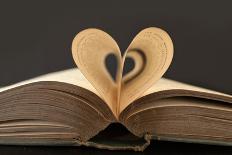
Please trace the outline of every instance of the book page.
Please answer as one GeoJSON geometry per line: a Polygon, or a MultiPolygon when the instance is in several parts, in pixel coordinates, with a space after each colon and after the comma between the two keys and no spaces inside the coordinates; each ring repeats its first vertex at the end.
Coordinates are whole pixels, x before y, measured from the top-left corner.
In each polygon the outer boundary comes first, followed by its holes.
{"type": "Polygon", "coordinates": [[[78,67],[84,75],[99,93],[107,104],[111,107],[114,114],[116,115],[117,104],[119,96],[119,76],[121,72],[121,66],[122,64],[120,50],[117,44],[112,37],[103,31],[96,29],[86,29],[86,30],[79,32],[74,39],[72,45],[72,52],[74,60],[78,67]],[[105,63],[107,56],[112,55],[110,54],[114,55],[117,60],[117,68],[115,80],[111,76],[107,68],[105,63]]]}
{"type": "Polygon", "coordinates": [[[96,29],[87,29],[78,33],[74,39],[72,45],[72,52],[74,60],[80,70],[83,74],[101,95],[105,101],[107,103],[111,106],[114,114],[118,116],[121,108],[125,108],[130,103],[140,96],[158,80],[159,80],[166,71],[172,61],[173,53],[173,47],[172,40],[166,32],[158,28],[152,27],[143,30],[137,35],[135,37],[127,49],[122,59],[121,56],[121,52],[115,40],[109,35],[103,31],[96,29]],[[108,55],[113,54],[117,60],[117,71],[115,80],[110,75],[105,62],[108,55]],[[126,62],[127,58],[131,58],[135,63],[135,67],[123,77],[123,67],[126,62]]]}
{"type": "Polygon", "coordinates": [[[173,90],[178,89],[194,91],[207,93],[212,94],[220,95],[230,97],[232,97],[231,95],[226,94],[215,91],[212,90],[199,87],[184,83],[168,79],[164,78],[161,78],[161,79],[146,91],[141,95],[141,97],[154,93],[167,90],[173,90]]]}
{"type": "Polygon", "coordinates": [[[130,104],[130,103],[138,98],[148,89],[161,78],[168,68],[172,60],[173,54],[173,46],[172,41],[168,34],[164,31],[158,28],[151,27],[143,30],[135,37],[125,53],[123,60],[123,63],[125,63],[126,58],[129,57],[133,58],[135,62],[135,66],[133,70],[122,78],[120,100],[120,111],[121,111],[130,104]]]}
{"type": "Polygon", "coordinates": [[[34,78],[17,83],[12,85],[1,88],[0,87],[0,92],[10,89],[27,84],[35,82],[44,81],[51,81],[62,82],[75,85],[86,89],[94,93],[100,97],[101,97],[97,90],[92,86],[79,70],[80,69],[74,68],[73,69],[69,69],[52,73],[51,73],[34,78]]]}
{"type": "MultiPolygon", "coordinates": [[[[227,94],[223,93],[208,89],[184,83],[172,80],[171,79],[161,78],[154,84],[142,94],[138,97],[141,98],[151,94],[158,93],[163,91],[178,90],[190,91],[194,91],[198,93],[205,93],[213,95],[218,95],[223,97],[230,98],[232,99],[232,95],[227,94]]],[[[127,107],[122,107],[120,112],[121,112],[127,107]]]]}
{"type": "MultiPolygon", "coordinates": [[[[214,99],[214,97],[218,96],[221,98],[223,98],[222,101],[228,102],[228,100],[231,100],[232,100],[232,95],[223,93],[216,91],[188,84],[172,80],[171,79],[161,78],[158,82],[154,84],[139,97],[140,98],[144,97],[148,95],[153,94],[155,95],[156,93],[163,92],[163,93],[158,95],[160,95],[160,97],[164,96],[162,94],[165,94],[165,91],[168,91],[177,92],[177,93],[173,96],[178,96],[178,94],[181,96],[190,96],[195,97],[198,93],[200,97],[200,94],[205,93],[210,95],[205,95],[203,96],[201,95],[203,98],[214,99]],[[183,90],[182,92],[184,91],[186,95],[182,95],[184,94],[178,92],[179,91],[179,90],[183,90]],[[195,93],[192,92],[197,92],[195,93]]],[[[127,107],[122,107],[121,111],[119,112],[121,112],[127,107]]],[[[214,100],[219,100],[219,98],[218,98],[214,100]]],[[[232,101],[229,101],[230,102],[232,101]]]]}

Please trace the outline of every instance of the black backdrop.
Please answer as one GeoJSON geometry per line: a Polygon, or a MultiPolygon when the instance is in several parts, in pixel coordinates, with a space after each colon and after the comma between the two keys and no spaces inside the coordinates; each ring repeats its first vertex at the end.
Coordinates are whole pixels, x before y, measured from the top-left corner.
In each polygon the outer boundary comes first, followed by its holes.
{"type": "MultiPolygon", "coordinates": [[[[173,40],[175,49],[174,59],[172,64],[165,76],[166,77],[196,85],[232,94],[232,38],[232,3],[229,1],[215,1],[211,0],[199,1],[194,0],[188,1],[119,1],[77,1],[39,1],[0,1],[0,86],[7,85],[39,75],[68,68],[75,66],[71,56],[71,42],[77,32],[86,28],[93,27],[102,29],[112,35],[118,43],[123,52],[132,39],[141,29],[152,26],[160,27],[168,32],[171,36],[173,40]]],[[[208,152],[211,154],[232,153],[232,147],[218,146],[153,141],[152,144],[144,153],[152,153],[163,154],[167,153],[178,154],[204,154],[208,152]]],[[[106,153],[119,153],[81,147],[32,147],[0,146],[0,154],[61,154],[74,154],[79,153],[86,154],[95,153],[99,154],[106,153]]],[[[125,154],[129,154],[131,152],[125,152],[125,154]]]]}

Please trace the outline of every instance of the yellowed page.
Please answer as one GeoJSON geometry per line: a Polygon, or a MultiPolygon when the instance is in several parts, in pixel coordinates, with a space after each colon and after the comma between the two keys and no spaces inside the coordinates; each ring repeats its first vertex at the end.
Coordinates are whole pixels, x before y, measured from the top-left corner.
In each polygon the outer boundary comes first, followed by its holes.
{"type": "Polygon", "coordinates": [[[0,87],[0,92],[13,88],[23,85],[35,82],[44,81],[51,81],[62,82],[75,85],[81,87],[82,87],[94,93],[100,97],[101,97],[99,93],[96,90],[77,68],[72,68],[74,69],[69,69],[52,73],[51,73],[34,78],[17,83],[12,85],[1,88],[0,87]]]}
{"type": "Polygon", "coordinates": [[[140,96],[142,97],[148,95],[152,93],[154,93],[167,90],[173,90],[178,89],[194,91],[207,93],[219,95],[230,97],[232,97],[231,95],[226,94],[215,91],[212,90],[199,87],[184,83],[168,79],[164,78],[161,78],[161,79],[146,91],[140,96]]]}
{"type": "MultiPolygon", "coordinates": [[[[214,95],[218,95],[226,97],[232,98],[232,95],[223,93],[208,89],[184,83],[172,80],[171,79],[161,78],[158,82],[154,84],[142,94],[139,98],[143,97],[150,94],[157,93],[162,91],[177,90],[182,90],[193,91],[201,93],[206,93],[214,95]]],[[[121,107],[120,112],[121,112],[127,107],[121,107]]]]}
{"type": "Polygon", "coordinates": [[[79,32],[74,39],[72,45],[72,52],[74,60],[78,67],[84,75],[94,87],[101,95],[106,103],[110,106],[114,114],[116,115],[116,106],[118,101],[119,93],[118,94],[119,89],[118,88],[120,83],[118,76],[121,71],[121,57],[120,50],[113,38],[103,31],[96,29],[86,29],[86,30],[79,32]],[[106,57],[111,54],[115,54],[113,55],[117,58],[118,64],[118,68],[116,77],[116,81],[114,81],[107,70],[105,63],[106,57]]]}
{"type": "Polygon", "coordinates": [[[123,63],[125,63],[125,58],[129,57],[133,58],[135,62],[135,68],[129,74],[122,78],[121,92],[120,97],[120,111],[129,105],[129,104],[140,96],[148,89],[159,80],[168,68],[172,60],[173,56],[173,44],[171,39],[167,33],[159,28],[152,27],[143,30],[135,37],[129,46],[125,54],[123,59],[123,63]]]}

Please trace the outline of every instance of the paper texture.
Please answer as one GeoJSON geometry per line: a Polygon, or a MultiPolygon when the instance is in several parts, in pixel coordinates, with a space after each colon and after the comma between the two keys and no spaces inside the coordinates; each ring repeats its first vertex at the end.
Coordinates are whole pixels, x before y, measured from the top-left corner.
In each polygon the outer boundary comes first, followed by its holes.
{"type": "Polygon", "coordinates": [[[144,93],[141,97],[144,96],[149,95],[149,94],[158,92],[168,90],[177,90],[179,89],[183,90],[187,90],[199,92],[203,92],[211,94],[215,94],[230,97],[232,97],[231,95],[226,94],[219,92],[208,89],[203,88],[199,87],[184,83],[172,80],[171,79],[161,78],[159,81],[152,86],[146,91],[144,93]]]}
{"type": "Polygon", "coordinates": [[[74,68],[70,69],[68,69],[63,71],[59,71],[57,72],[51,73],[34,78],[17,83],[12,85],[1,88],[0,87],[0,92],[14,88],[20,86],[31,83],[42,81],[51,81],[62,82],[66,83],[71,84],[82,87],[89,90],[90,91],[94,93],[100,97],[100,95],[96,90],[88,81],[79,70],[80,69],[74,68]]]}

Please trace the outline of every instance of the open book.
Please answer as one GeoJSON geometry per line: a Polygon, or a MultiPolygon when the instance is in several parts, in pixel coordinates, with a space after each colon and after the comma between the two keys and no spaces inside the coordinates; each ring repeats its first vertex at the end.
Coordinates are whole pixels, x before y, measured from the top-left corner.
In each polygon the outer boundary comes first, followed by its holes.
{"type": "Polygon", "coordinates": [[[168,68],[171,62],[173,55],[173,44],[168,34],[162,30],[157,28],[148,28],[141,31],[133,40],[126,51],[123,58],[116,42],[106,33],[97,29],[88,29],[81,32],[75,37],[72,46],[72,51],[73,57],[79,69],[75,68],[45,75],[9,86],[0,89],[0,144],[37,145],[78,145],[93,146],[99,148],[104,148],[113,150],[118,149],[130,149],[138,151],[144,150],[149,144],[151,139],[172,140],[176,141],[210,143],[232,145],[232,96],[214,91],[163,78],[161,78],[168,68]],[[117,136],[111,136],[110,134],[103,136],[96,136],[112,123],[120,123],[127,128],[130,133],[117,136]],[[106,60],[109,56],[113,56],[117,63],[116,71],[112,74],[107,68],[106,60]],[[132,70],[124,73],[124,65],[130,58],[134,63],[132,70]]]}

